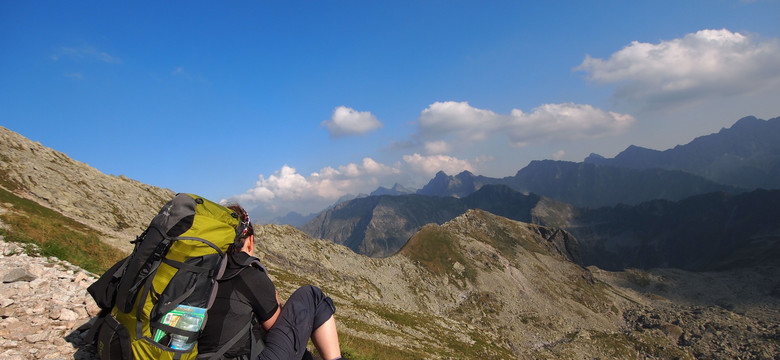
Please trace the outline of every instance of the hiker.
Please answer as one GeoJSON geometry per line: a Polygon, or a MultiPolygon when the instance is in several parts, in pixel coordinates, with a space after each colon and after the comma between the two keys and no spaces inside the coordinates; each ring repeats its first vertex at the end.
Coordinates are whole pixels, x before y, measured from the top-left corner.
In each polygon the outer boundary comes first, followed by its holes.
{"type": "Polygon", "coordinates": [[[208,356],[233,340],[234,344],[224,353],[224,358],[249,359],[257,352],[256,337],[258,328],[236,337],[246,324],[251,322],[267,331],[263,339],[264,347],[256,359],[295,360],[302,359],[305,353],[310,359],[306,346],[310,337],[324,360],[341,359],[341,354],[334,316],[335,308],[331,300],[319,288],[310,285],[299,288],[290,297],[284,306],[280,304],[276,290],[265,269],[260,266],[247,266],[257,258],[253,257],[255,241],[254,230],[247,213],[239,204],[226,206],[237,213],[241,223],[236,240],[227,250],[229,257],[225,273],[220,281],[214,302],[207,314],[208,321],[198,340],[198,352],[208,356]]]}

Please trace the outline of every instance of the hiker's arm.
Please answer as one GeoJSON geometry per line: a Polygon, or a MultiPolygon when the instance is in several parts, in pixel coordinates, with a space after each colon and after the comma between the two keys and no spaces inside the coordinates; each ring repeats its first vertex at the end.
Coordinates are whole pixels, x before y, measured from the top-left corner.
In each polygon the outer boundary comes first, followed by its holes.
{"type": "Polygon", "coordinates": [[[243,274],[246,279],[246,285],[245,292],[256,318],[267,331],[275,322],[280,312],[279,310],[280,306],[277,292],[272,282],[266,273],[258,270],[257,271],[247,271],[243,274]]]}
{"type": "Polygon", "coordinates": [[[264,329],[266,330],[270,330],[270,329],[275,323],[281,311],[281,306],[279,302],[278,296],[278,292],[274,292],[276,293],[276,301],[278,305],[274,314],[267,320],[263,322],[262,323],[264,329]]]}

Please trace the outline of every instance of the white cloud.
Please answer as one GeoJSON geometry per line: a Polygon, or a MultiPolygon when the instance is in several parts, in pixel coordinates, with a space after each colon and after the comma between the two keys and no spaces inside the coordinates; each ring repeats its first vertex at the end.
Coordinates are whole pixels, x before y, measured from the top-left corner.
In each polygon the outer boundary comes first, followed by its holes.
{"type": "Polygon", "coordinates": [[[621,99],[651,103],[658,102],[674,102],[689,99],[696,99],[711,95],[730,96],[757,91],[780,84],[780,42],[776,39],[762,41],[756,37],[721,29],[717,30],[702,30],[683,37],[654,44],[635,41],[606,59],[587,57],[575,70],[586,72],[589,80],[602,83],[619,83],[616,96],[621,99]]]}
{"type": "Polygon", "coordinates": [[[506,132],[513,146],[523,146],[533,143],[554,140],[572,140],[586,138],[596,138],[623,132],[636,121],[631,115],[605,111],[589,105],[566,103],[564,104],[545,104],[534,109],[532,113],[525,113],[517,109],[512,110],[506,126],[506,132]]]}
{"type": "Polygon", "coordinates": [[[392,167],[381,164],[372,159],[367,157],[363,159],[362,168],[367,175],[375,176],[379,176],[391,174],[396,174],[401,171],[396,168],[392,167]]]}
{"type": "Polygon", "coordinates": [[[435,102],[422,111],[418,119],[421,135],[426,138],[443,136],[451,133],[456,135],[460,138],[472,141],[478,141],[483,140],[500,125],[500,117],[495,113],[489,110],[485,110],[472,107],[467,102],[463,102],[445,101],[447,102],[435,102]]]}
{"type": "Polygon", "coordinates": [[[276,199],[297,199],[305,196],[312,191],[312,187],[309,181],[301,175],[297,173],[295,168],[285,165],[282,169],[269,176],[267,179],[261,174],[256,182],[256,186],[238,197],[239,201],[260,202],[267,202],[276,199]]]}
{"type": "Polygon", "coordinates": [[[555,160],[559,160],[563,158],[565,156],[566,152],[563,150],[559,150],[554,153],[553,152],[552,158],[555,160]]]}
{"type": "Polygon", "coordinates": [[[344,195],[358,192],[367,187],[377,187],[382,177],[400,174],[400,169],[379,163],[370,158],[364,158],[361,164],[352,163],[335,168],[328,166],[306,177],[298,173],[295,168],[286,165],[267,178],[261,173],[254,187],[243,194],[234,197],[241,202],[258,203],[308,201],[333,201],[344,195]]]}
{"type": "Polygon", "coordinates": [[[65,46],[59,48],[55,54],[51,55],[51,59],[54,61],[58,61],[62,58],[68,58],[74,61],[91,60],[108,63],[118,64],[122,62],[120,58],[109,54],[103,51],[98,50],[91,46],[73,47],[63,47],[65,46]]]}
{"type": "Polygon", "coordinates": [[[509,115],[498,114],[492,111],[472,107],[466,102],[436,102],[421,112],[419,119],[419,136],[427,140],[425,149],[430,153],[438,153],[432,150],[444,150],[442,138],[455,137],[453,141],[461,144],[484,140],[490,136],[501,134],[508,135],[511,145],[520,146],[553,140],[565,140],[600,137],[622,132],[634,123],[634,118],[630,115],[604,111],[587,105],[569,103],[559,104],[548,104],[535,108],[530,114],[514,108],[509,115]]]}
{"type": "Polygon", "coordinates": [[[439,170],[449,174],[456,174],[466,170],[473,171],[472,165],[467,161],[444,155],[437,155],[425,156],[415,153],[416,154],[403,156],[403,160],[408,164],[413,171],[420,173],[426,176],[434,176],[439,170]]]}
{"type": "Polygon", "coordinates": [[[322,122],[322,125],[326,126],[329,132],[331,137],[339,137],[353,135],[361,135],[379,128],[383,125],[374,115],[369,112],[361,112],[345,106],[339,106],[334,111],[331,119],[322,122]]]}

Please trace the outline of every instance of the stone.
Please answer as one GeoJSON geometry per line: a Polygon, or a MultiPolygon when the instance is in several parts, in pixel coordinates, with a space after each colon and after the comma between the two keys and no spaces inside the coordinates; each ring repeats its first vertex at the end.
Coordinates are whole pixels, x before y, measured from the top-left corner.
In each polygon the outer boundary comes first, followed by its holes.
{"type": "Polygon", "coordinates": [[[97,315],[100,311],[101,310],[99,306],[90,298],[86,301],[85,308],[88,315],[88,316],[93,317],[97,315]]]}
{"type": "Polygon", "coordinates": [[[28,282],[35,280],[36,276],[32,274],[29,270],[25,268],[21,268],[17,267],[10,270],[1,275],[3,283],[28,282]]]}
{"type": "Polygon", "coordinates": [[[2,247],[2,254],[5,256],[9,256],[21,253],[23,250],[20,246],[14,243],[5,243],[5,246],[2,247]]]}
{"type": "Polygon", "coordinates": [[[677,343],[679,342],[684,332],[682,328],[676,325],[666,323],[659,326],[662,331],[672,342],[677,343]]]}
{"type": "Polygon", "coordinates": [[[49,338],[49,332],[43,332],[39,333],[28,335],[24,338],[27,342],[34,343],[42,341],[47,341],[49,338]]]}
{"type": "Polygon", "coordinates": [[[50,308],[49,314],[49,318],[53,320],[55,320],[59,319],[62,308],[61,306],[55,305],[50,308]]]}
{"type": "Polygon", "coordinates": [[[73,321],[78,319],[79,315],[75,312],[71,310],[64,308],[60,310],[59,319],[59,320],[64,321],[73,321]]]}
{"type": "Polygon", "coordinates": [[[0,318],[7,318],[15,316],[16,311],[15,310],[15,309],[7,307],[2,307],[4,308],[0,308],[0,318]]]}
{"type": "Polygon", "coordinates": [[[4,352],[0,353],[0,358],[7,360],[25,360],[28,359],[19,352],[13,349],[9,349],[4,352]]]}
{"type": "Polygon", "coordinates": [[[6,297],[0,297],[0,307],[7,307],[15,302],[13,299],[10,299],[6,297]]]}

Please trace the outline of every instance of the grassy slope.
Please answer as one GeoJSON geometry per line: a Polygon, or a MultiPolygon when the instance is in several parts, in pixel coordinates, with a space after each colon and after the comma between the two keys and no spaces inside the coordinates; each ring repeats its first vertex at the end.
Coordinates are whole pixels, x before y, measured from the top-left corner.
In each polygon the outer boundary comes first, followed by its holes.
{"type": "Polygon", "coordinates": [[[38,245],[40,255],[58,257],[93,273],[100,274],[128,254],[126,254],[100,241],[100,233],[57,212],[42,206],[32,201],[21,198],[0,187],[0,201],[8,211],[4,212],[0,218],[8,227],[0,230],[0,234],[4,236],[6,241],[38,245]]]}

